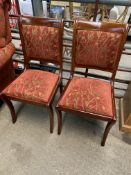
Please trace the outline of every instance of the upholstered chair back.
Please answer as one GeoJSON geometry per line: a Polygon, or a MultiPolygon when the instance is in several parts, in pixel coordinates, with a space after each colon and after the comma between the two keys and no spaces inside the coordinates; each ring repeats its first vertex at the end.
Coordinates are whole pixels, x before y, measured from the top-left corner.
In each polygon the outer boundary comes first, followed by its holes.
{"type": "Polygon", "coordinates": [[[21,36],[22,43],[25,56],[25,62],[27,63],[31,60],[40,60],[42,61],[54,63],[60,65],[62,64],[62,45],[60,44],[62,40],[63,30],[63,25],[62,21],[58,20],[48,20],[41,18],[37,19],[29,17],[27,18],[22,17],[20,22],[21,36]]]}
{"type": "Polygon", "coordinates": [[[99,23],[83,22],[85,23],[78,21],[80,22],[75,22],[74,26],[73,53],[73,69],[76,67],[81,67],[97,69],[110,72],[115,74],[121,55],[125,41],[127,34],[127,30],[124,29],[129,27],[126,26],[128,25],[123,24],[99,23]]]}

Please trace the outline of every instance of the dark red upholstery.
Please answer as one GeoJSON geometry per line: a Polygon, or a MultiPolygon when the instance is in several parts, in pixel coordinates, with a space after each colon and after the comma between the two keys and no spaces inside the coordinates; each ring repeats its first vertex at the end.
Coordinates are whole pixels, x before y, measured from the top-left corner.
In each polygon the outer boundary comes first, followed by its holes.
{"type": "Polygon", "coordinates": [[[101,31],[85,30],[78,30],[77,39],[76,59],[76,63],[79,65],[90,66],[95,66],[99,68],[109,68],[111,71],[114,67],[114,63],[116,62],[118,51],[120,47],[122,35],[118,33],[106,32],[101,31]]]}
{"type": "Polygon", "coordinates": [[[93,79],[95,78],[89,78],[73,77],[67,89],[62,97],[59,102],[58,105],[60,107],[71,109],[78,111],[81,111],[93,113],[101,115],[105,115],[111,117],[109,118],[113,118],[112,102],[111,87],[110,83],[103,80],[93,79]]]}
{"type": "Polygon", "coordinates": [[[58,82],[59,78],[60,77],[56,74],[44,71],[36,70],[28,70],[23,73],[4,90],[3,93],[4,94],[7,96],[17,98],[20,100],[25,100],[32,101],[38,103],[48,103],[52,94],[52,93],[58,82]]]}
{"type": "Polygon", "coordinates": [[[27,57],[36,58],[45,60],[45,59],[49,61],[51,58],[51,60],[53,59],[57,61],[60,61],[60,50],[59,43],[60,39],[59,30],[58,28],[43,26],[37,26],[27,25],[23,25],[22,28],[22,32],[24,39],[25,49],[27,57]]]}
{"type": "Polygon", "coordinates": [[[0,48],[5,47],[7,43],[8,44],[10,41],[11,43],[11,32],[10,28],[9,19],[8,10],[10,10],[10,2],[11,4],[10,0],[0,0],[0,48]]]}
{"type": "Polygon", "coordinates": [[[10,9],[10,5],[11,1],[9,0],[0,0],[0,91],[1,91],[13,80],[15,75],[13,67],[12,59],[11,58],[15,51],[15,47],[14,46],[11,42],[11,32],[10,28],[9,19],[8,10],[10,9]]]}
{"type": "Polygon", "coordinates": [[[8,43],[10,44],[6,45],[6,47],[0,48],[0,69],[4,66],[9,59],[14,53],[15,52],[15,48],[13,44],[12,43],[8,43]]]}
{"type": "Polygon", "coordinates": [[[5,9],[1,8],[2,4],[2,0],[0,0],[0,47],[4,47],[6,45],[5,42],[5,21],[4,10],[5,9]]]}

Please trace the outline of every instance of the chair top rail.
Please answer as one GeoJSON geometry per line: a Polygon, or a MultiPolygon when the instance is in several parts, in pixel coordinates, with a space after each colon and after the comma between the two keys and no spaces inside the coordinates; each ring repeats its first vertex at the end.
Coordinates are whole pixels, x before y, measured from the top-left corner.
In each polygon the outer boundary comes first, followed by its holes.
{"type": "MultiPolygon", "coordinates": [[[[99,4],[114,5],[127,6],[131,6],[131,0],[99,0],[99,4]]],[[[61,0],[59,1],[70,2],[85,3],[96,3],[96,0],[61,0]]],[[[56,0],[54,1],[58,1],[60,0],[56,0]]],[[[51,0],[53,1],[55,0],[51,0]]]]}

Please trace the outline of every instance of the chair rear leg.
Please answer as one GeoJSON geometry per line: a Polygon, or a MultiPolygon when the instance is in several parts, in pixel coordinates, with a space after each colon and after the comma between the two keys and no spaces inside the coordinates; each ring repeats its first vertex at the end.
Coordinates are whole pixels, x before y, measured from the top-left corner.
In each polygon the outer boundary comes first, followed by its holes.
{"type": "Polygon", "coordinates": [[[61,133],[62,127],[62,114],[61,110],[60,110],[56,107],[57,114],[58,120],[58,135],[62,134],[61,133]]]}
{"type": "Polygon", "coordinates": [[[59,88],[60,86],[60,94],[61,94],[63,90],[63,85],[61,81],[59,88]]]}
{"type": "Polygon", "coordinates": [[[103,137],[101,142],[101,146],[105,146],[105,143],[110,130],[115,123],[116,121],[113,120],[108,122],[104,132],[103,137]]]}
{"type": "Polygon", "coordinates": [[[17,119],[17,118],[14,107],[11,101],[5,96],[1,95],[2,100],[6,103],[10,110],[10,111],[12,118],[12,123],[15,123],[17,119]]]}
{"type": "Polygon", "coordinates": [[[49,106],[48,108],[50,116],[50,133],[53,133],[54,125],[54,115],[52,106],[49,106]]]}
{"type": "Polygon", "coordinates": [[[85,76],[85,77],[89,76],[87,75],[88,73],[88,69],[86,67],[85,76]]]}

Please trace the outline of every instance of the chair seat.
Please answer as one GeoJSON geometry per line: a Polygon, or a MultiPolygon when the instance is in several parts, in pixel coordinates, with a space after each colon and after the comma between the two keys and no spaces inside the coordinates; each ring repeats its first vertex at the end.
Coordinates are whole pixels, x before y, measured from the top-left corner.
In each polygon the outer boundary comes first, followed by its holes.
{"type": "Polygon", "coordinates": [[[113,109],[112,98],[111,87],[110,83],[103,80],[93,79],[95,78],[89,78],[73,77],[66,90],[62,97],[58,103],[58,107],[60,107],[77,111],[86,112],[90,112],[90,113],[102,115],[107,116],[110,118],[113,118],[113,109]]]}
{"type": "Polygon", "coordinates": [[[7,96],[17,98],[21,100],[26,100],[30,102],[43,103],[48,103],[52,95],[54,89],[57,85],[59,79],[59,75],[52,73],[44,71],[36,70],[28,70],[23,73],[14,81],[2,92],[7,96]]]}

